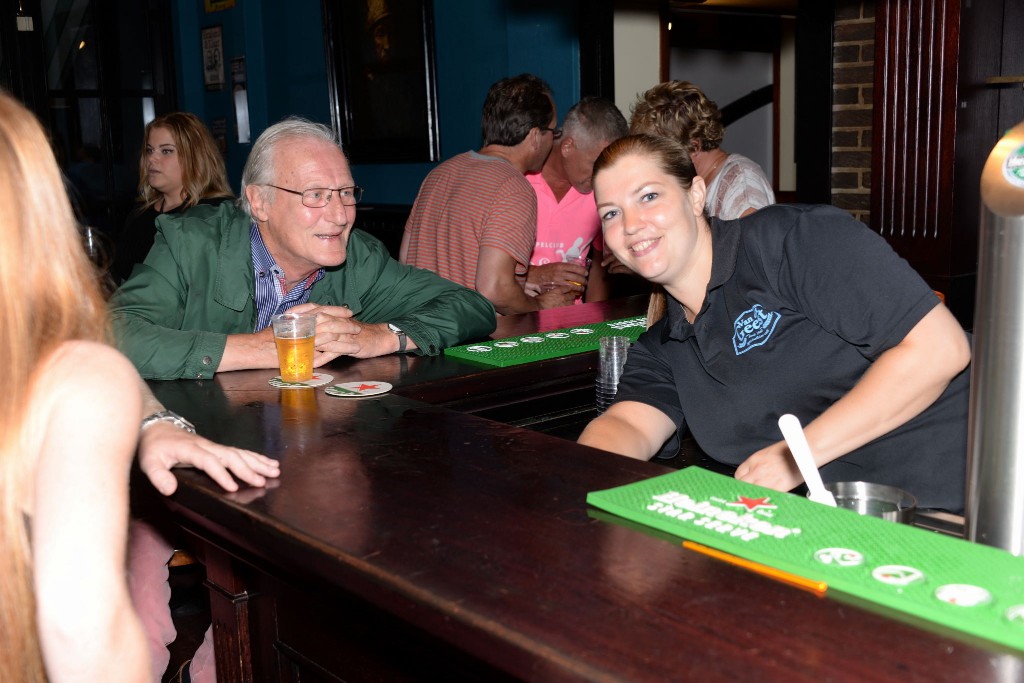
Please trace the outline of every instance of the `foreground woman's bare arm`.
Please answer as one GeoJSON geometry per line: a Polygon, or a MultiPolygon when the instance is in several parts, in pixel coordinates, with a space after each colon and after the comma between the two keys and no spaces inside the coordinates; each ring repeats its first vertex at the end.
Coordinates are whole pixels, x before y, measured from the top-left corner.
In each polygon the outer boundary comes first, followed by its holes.
{"type": "Polygon", "coordinates": [[[643,460],[650,459],[676,430],[674,423],[661,411],[646,404],[632,401],[621,401],[610,406],[606,412],[589,423],[577,441],[582,444],[643,460]]]}
{"type": "Polygon", "coordinates": [[[130,601],[125,578],[125,553],[128,518],[129,470],[136,446],[141,397],[137,388],[138,376],[130,362],[110,347],[91,342],[71,342],[57,352],[62,356],[47,368],[47,378],[33,397],[33,407],[42,410],[42,445],[37,463],[31,519],[31,539],[40,641],[50,681],[141,681],[149,675],[148,652],[143,632],[130,601]]]}
{"type": "MultiPolygon", "coordinates": [[[[970,347],[966,336],[959,324],[946,307],[939,305],[922,318],[899,344],[882,353],[850,391],[804,428],[819,467],[844,455],[908,422],[935,402],[955,376],[965,369],[970,361],[970,347]]],[[[779,490],[788,490],[803,482],[783,440],[752,454],[737,470],[736,475],[739,479],[779,490]]]]}

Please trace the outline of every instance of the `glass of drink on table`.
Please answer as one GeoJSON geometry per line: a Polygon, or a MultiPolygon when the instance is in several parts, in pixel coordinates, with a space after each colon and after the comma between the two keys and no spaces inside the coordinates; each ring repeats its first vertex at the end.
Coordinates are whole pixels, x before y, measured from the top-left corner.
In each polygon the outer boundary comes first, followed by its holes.
{"type": "MultiPolygon", "coordinates": [[[[589,257],[575,256],[577,257],[566,257],[564,262],[582,266],[588,275],[592,261],[589,257]]],[[[571,284],[578,286],[583,286],[584,282],[578,282],[570,280],[571,284]]]]}
{"type": "Polygon", "coordinates": [[[278,354],[281,379],[288,382],[300,382],[312,379],[314,363],[314,349],[316,313],[284,313],[271,317],[272,325],[278,354]]]}

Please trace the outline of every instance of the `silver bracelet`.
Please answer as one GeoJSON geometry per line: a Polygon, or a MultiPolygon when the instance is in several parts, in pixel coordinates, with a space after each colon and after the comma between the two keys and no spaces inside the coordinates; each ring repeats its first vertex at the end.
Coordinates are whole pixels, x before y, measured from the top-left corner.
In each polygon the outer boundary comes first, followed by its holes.
{"type": "Polygon", "coordinates": [[[196,430],[193,424],[181,416],[169,410],[162,410],[146,417],[141,421],[140,431],[143,431],[157,422],[168,422],[181,429],[189,433],[195,434],[196,430]]]}

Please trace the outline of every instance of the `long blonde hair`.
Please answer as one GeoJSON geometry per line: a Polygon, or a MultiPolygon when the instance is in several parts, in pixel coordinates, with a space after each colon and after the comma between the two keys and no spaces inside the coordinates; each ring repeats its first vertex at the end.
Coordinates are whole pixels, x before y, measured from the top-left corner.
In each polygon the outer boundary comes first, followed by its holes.
{"type": "Polygon", "coordinates": [[[227,176],[224,160],[209,130],[199,118],[188,112],[172,112],[155,118],[146,126],[139,162],[139,177],[140,211],[144,211],[160,202],[162,194],[150,185],[148,180],[146,148],[153,128],[163,128],[169,131],[175,143],[181,172],[184,198],[182,204],[185,209],[193,207],[202,199],[217,197],[233,198],[227,176]]]}
{"type": "Polygon", "coordinates": [[[0,394],[0,549],[0,646],[5,654],[0,659],[0,681],[45,680],[37,633],[26,509],[27,497],[34,485],[35,453],[26,452],[21,446],[37,371],[63,342],[73,339],[108,340],[108,324],[97,273],[82,246],[74,217],[48,138],[34,115],[9,95],[0,90],[0,233],[0,331],[0,358],[4,358],[5,389],[0,394]]]}

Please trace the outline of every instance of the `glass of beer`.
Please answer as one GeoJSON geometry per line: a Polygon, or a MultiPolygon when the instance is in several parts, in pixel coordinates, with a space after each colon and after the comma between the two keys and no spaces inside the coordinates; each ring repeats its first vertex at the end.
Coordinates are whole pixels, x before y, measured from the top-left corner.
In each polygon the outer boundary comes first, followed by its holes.
{"type": "MultiPolygon", "coordinates": [[[[563,260],[567,263],[570,263],[581,266],[586,270],[588,274],[592,261],[590,258],[586,257],[577,256],[575,257],[568,257],[563,260]]],[[[577,286],[583,286],[585,283],[569,280],[570,283],[577,286]]]]}
{"type": "Polygon", "coordinates": [[[312,379],[314,364],[314,349],[316,313],[284,313],[272,317],[271,320],[278,354],[281,379],[288,382],[300,382],[312,379]]]}

